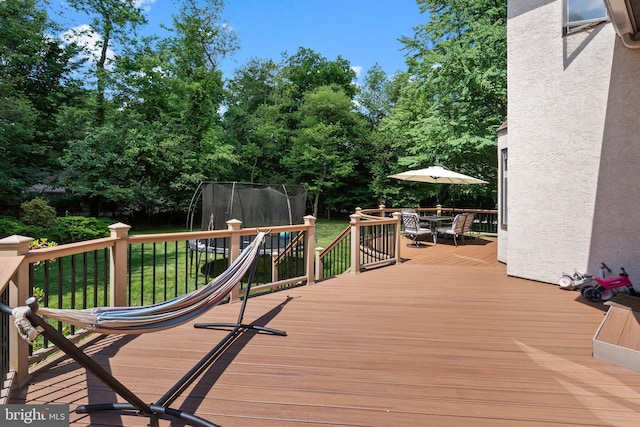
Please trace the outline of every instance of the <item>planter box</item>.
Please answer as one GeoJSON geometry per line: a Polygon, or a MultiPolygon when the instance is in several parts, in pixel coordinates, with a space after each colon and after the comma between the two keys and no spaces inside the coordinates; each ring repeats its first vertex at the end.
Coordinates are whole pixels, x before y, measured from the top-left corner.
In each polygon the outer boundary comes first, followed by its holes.
{"type": "Polygon", "coordinates": [[[640,371],[640,297],[625,295],[618,295],[605,303],[610,306],[593,339],[592,350],[593,357],[605,361],[634,370],[640,371]]]}

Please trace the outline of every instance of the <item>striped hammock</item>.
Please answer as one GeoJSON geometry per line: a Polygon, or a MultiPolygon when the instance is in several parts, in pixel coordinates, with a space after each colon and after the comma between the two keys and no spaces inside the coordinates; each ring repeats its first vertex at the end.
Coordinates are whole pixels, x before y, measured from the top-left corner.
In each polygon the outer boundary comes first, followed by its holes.
{"type": "Polygon", "coordinates": [[[88,309],[58,309],[42,307],[38,308],[38,314],[99,333],[106,334],[138,334],[168,329],[185,323],[199,316],[221,302],[241,280],[251,267],[265,238],[266,232],[259,232],[255,239],[243,250],[239,256],[226,270],[203,287],[189,293],[164,302],[146,306],[134,307],[100,307],[88,309]]]}

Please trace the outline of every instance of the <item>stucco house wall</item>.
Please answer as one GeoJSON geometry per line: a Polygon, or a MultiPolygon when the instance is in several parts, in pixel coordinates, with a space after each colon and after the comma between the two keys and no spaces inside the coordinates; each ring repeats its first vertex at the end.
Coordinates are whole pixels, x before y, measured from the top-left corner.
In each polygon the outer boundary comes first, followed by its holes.
{"type": "Polygon", "coordinates": [[[555,284],[563,271],[572,272],[574,268],[595,274],[603,260],[616,272],[623,265],[640,286],[640,78],[640,50],[625,49],[610,23],[564,37],[562,32],[564,0],[508,0],[508,6],[508,219],[508,229],[499,241],[500,246],[505,244],[508,234],[508,248],[499,248],[499,253],[506,253],[507,274],[555,284]]]}

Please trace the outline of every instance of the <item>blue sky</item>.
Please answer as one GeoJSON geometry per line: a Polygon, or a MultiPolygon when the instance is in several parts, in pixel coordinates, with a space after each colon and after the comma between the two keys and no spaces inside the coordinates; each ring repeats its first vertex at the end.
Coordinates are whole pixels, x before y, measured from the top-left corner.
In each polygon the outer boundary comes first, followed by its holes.
{"type": "Polygon", "coordinates": [[[420,15],[415,0],[231,0],[228,5],[225,14],[229,22],[239,33],[241,50],[236,56],[237,63],[230,64],[233,69],[251,57],[280,59],[283,50],[293,55],[300,46],[312,49],[332,61],[339,55],[346,59],[355,67],[361,67],[365,72],[377,61],[389,75],[398,70],[406,70],[402,45],[398,40],[402,36],[414,35],[413,27],[424,22],[424,15],[420,15]]]}
{"type": "MultiPolygon", "coordinates": [[[[220,64],[226,76],[230,77],[235,70],[252,58],[280,60],[283,52],[293,55],[300,46],[311,49],[330,60],[335,60],[338,55],[349,61],[356,71],[361,71],[360,78],[376,62],[389,74],[406,69],[403,45],[397,40],[402,36],[413,36],[414,27],[424,23],[427,18],[420,14],[415,0],[228,0],[222,16],[239,34],[240,51],[220,64]]],[[[171,25],[171,15],[177,9],[173,0],[140,0],[149,20],[146,33],[160,33],[160,24],[171,25]]],[[[88,19],[66,15],[67,26],[87,24],[88,19]]],[[[64,0],[51,0],[52,5],[59,4],[64,0]]]]}

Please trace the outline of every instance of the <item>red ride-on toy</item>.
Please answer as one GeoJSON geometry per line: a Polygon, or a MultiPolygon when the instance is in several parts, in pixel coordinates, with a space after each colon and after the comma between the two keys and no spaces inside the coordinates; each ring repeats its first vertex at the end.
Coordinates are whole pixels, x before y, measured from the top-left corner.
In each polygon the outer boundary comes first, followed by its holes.
{"type": "Polygon", "coordinates": [[[624,268],[622,266],[621,272],[618,276],[609,278],[599,278],[594,276],[592,281],[585,284],[580,288],[580,293],[591,302],[596,302],[608,300],[617,294],[635,294],[632,284],[624,268]]]}

